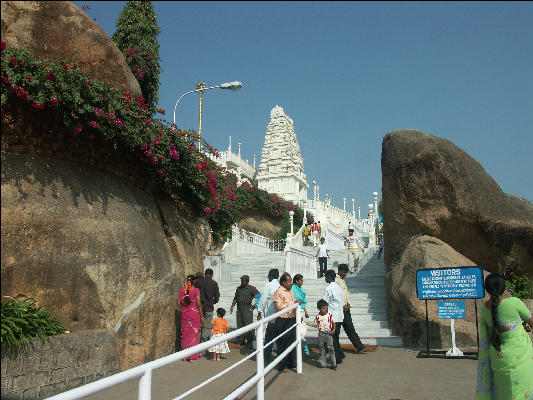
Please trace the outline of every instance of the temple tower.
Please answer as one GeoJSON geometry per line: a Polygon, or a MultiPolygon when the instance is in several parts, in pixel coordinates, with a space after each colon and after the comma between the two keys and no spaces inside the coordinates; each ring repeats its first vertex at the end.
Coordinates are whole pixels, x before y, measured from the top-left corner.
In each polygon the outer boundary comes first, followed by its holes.
{"type": "Polygon", "coordinates": [[[262,149],[261,160],[256,177],[258,187],[272,193],[278,194],[287,200],[295,202],[307,200],[307,191],[309,187],[303,167],[303,161],[294,129],[293,120],[285,114],[283,108],[277,105],[271,110],[270,117],[270,121],[267,128],[264,145],[262,149]]]}

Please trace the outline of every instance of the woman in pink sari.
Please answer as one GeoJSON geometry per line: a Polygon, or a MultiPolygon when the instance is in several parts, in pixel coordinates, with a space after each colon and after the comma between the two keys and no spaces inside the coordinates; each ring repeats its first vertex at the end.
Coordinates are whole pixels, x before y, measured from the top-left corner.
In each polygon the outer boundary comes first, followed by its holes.
{"type": "MultiPolygon", "coordinates": [[[[179,294],[178,306],[181,310],[181,342],[182,350],[199,344],[201,326],[205,326],[201,304],[200,293],[198,288],[194,287],[195,276],[189,274],[186,284],[181,290],[179,294]]],[[[195,362],[199,361],[200,353],[198,353],[186,359],[191,362],[195,362]]]]}

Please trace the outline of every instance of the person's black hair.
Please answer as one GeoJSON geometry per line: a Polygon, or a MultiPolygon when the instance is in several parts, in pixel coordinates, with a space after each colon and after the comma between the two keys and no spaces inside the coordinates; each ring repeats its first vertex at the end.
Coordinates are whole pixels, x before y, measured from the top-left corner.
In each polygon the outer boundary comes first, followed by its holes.
{"type": "MultiPolygon", "coordinates": [[[[197,278],[193,275],[188,275],[186,279],[187,282],[191,282],[191,284],[194,284],[194,282],[196,279],[197,278]]],[[[186,305],[190,305],[191,301],[189,296],[190,295],[186,293],[183,300],[186,305]]]]}
{"type": "Polygon", "coordinates": [[[288,272],[284,272],[286,273],[283,273],[279,279],[280,285],[284,285],[282,284],[287,281],[291,276],[288,272]]]}
{"type": "Polygon", "coordinates": [[[204,274],[203,273],[199,271],[200,272],[197,272],[195,276],[196,278],[200,278],[204,277],[204,274]]]}
{"type": "Polygon", "coordinates": [[[276,268],[272,268],[274,269],[270,269],[269,274],[269,276],[273,278],[274,279],[278,279],[279,277],[279,270],[276,268]]]}
{"type": "Polygon", "coordinates": [[[336,272],[332,269],[326,271],[325,276],[328,277],[334,281],[336,277],[336,272]]]}
{"type": "Polygon", "coordinates": [[[500,297],[503,293],[506,287],[505,279],[501,274],[494,273],[487,276],[485,280],[485,290],[490,296],[491,311],[492,323],[493,327],[491,337],[491,343],[495,349],[499,352],[501,351],[501,340],[500,333],[497,328],[498,327],[497,316],[497,310],[498,304],[500,297]]]}
{"type": "Polygon", "coordinates": [[[347,264],[339,264],[338,267],[338,271],[349,271],[349,268],[347,264]]]}
{"type": "Polygon", "coordinates": [[[244,275],[239,279],[246,281],[248,283],[249,283],[249,279],[250,280],[248,275],[244,275]]]}
{"type": "Polygon", "coordinates": [[[207,268],[204,273],[205,276],[213,276],[214,273],[212,269],[211,268],[207,268]]]}
{"type": "Polygon", "coordinates": [[[226,312],[224,308],[217,308],[216,312],[218,316],[221,316],[219,317],[223,318],[226,312]]]}
{"type": "Polygon", "coordinates": [[[293,278],[293,283],[297,283],[296,282],[301,280],[302,278],[303,280],[303,275],[299,274],[296,274],[293,278]]]}
{"type": "Polygon", "coordinates": [[[320,309],[325,306],[328,306],[328,304],[324,299],[320,299],[317,303],[317,309],[320,309]]]}

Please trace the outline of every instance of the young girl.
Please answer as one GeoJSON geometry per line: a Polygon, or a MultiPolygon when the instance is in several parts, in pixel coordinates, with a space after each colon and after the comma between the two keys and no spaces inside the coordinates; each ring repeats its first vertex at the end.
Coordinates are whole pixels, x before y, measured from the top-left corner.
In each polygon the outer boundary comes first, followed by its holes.
{"type": "MultiPolygon", "coordinates": [[[[222,335],[226,334],[229,327],[227,320],[223,318],[226,312],[223,308],[217,308],[217,318],[213,319],[213,320],[210,326],[208,326],[209,329],[213,329],[211,339],[222,336],[222,335]]],[[[213,361],[221,361],[221,354],[225,354],[230,352],[229,347],[227,341],[222,342],[209,348],[208,351],[211,353],[215,353],[213,356],[213,361]]]]}

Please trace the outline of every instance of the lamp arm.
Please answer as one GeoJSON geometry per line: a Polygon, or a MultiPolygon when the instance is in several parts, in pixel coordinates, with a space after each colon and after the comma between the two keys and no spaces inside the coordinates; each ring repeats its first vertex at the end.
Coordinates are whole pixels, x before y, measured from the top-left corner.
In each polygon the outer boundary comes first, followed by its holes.
{"type": "Polygon", "coordinates": [[[203,91],[220,87],[220,85],[217,86],[209,87],[201,89],[197,89],[189,91],[183,94],[177,101],[174,108],[173,117],[173,122],[175,125],[175,115],[177,106],[181,99],[187,95],[196,92],[203,91]]]}

